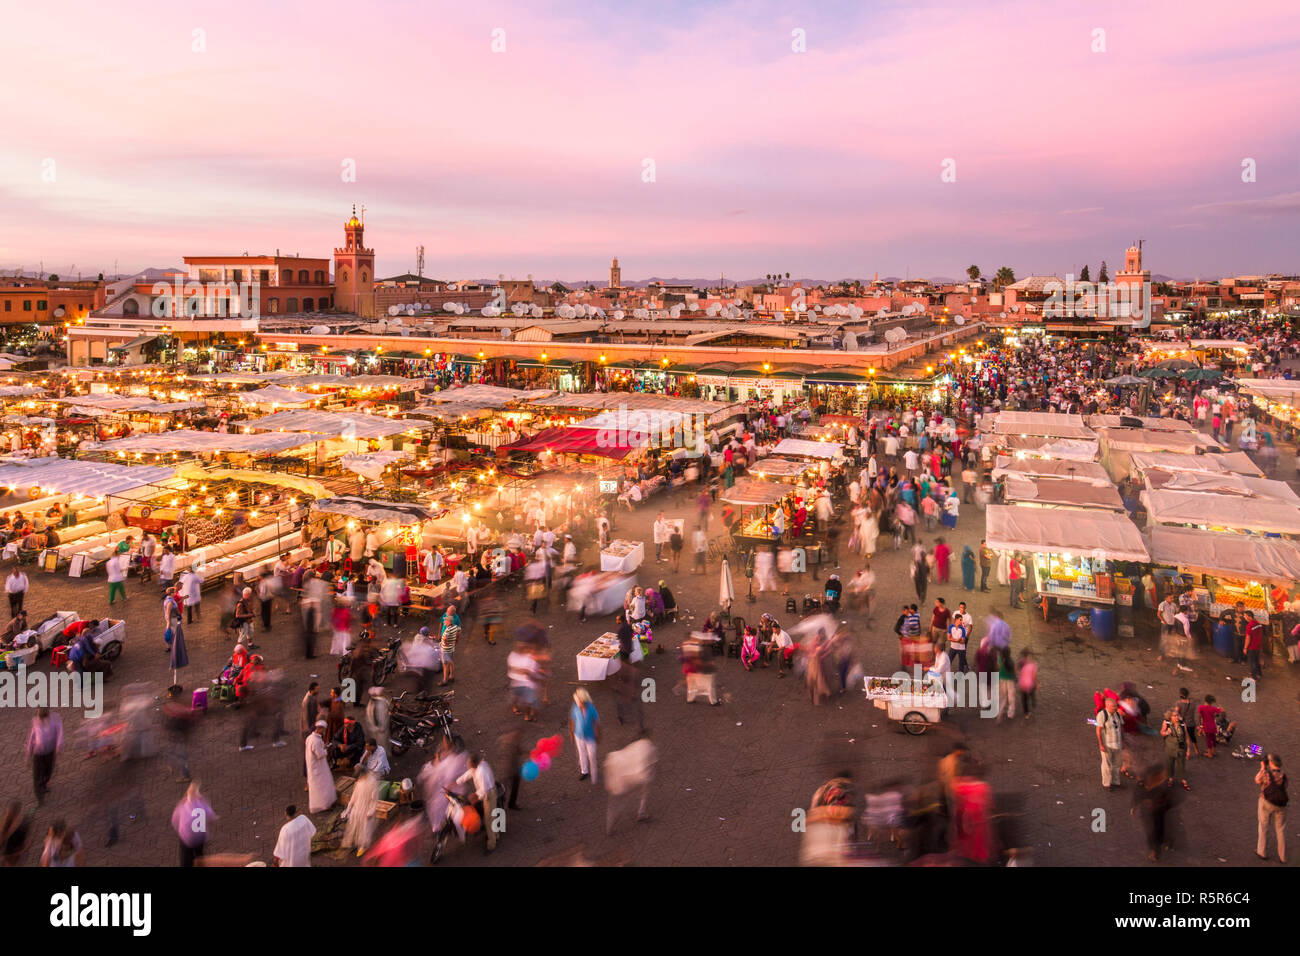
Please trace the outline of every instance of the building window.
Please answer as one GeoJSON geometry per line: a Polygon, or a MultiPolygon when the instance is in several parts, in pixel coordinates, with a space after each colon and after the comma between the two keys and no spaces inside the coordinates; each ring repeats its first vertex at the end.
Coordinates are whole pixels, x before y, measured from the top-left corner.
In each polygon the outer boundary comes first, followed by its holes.
{"type": "Polygon", "coordinates": [[[235,269],[231,271],[233,281],[239,282],[243,281],[243,269],[235,269]]]}
{"type": "Polygon", "coordinates": [[[23,310],[28,312],[32,311],[32,300],[23,300],[23,310]]]}
{"type": "Polygon", "coordinates": [[[303,285],[309,284],[309,275],[308,270],[300,269],[298,272],[298,282],[303,285]]]}
{"type": "Polygon", "coordinates": [[[12,300],[5,300],[4,305],[4,311],[8,312],[12,311],[12,300]]]}
{"type": "Polygon", "coordinates": [[[368,276],[365,270],[361,274],[361,282],[364,286],[368,279],[368,276]]]}
{"type": "Polygon", "coordinates": [[[205,269],[201,268],[199,271],[199,282],[211,282],[220,281],[221,277],[221,270],[217,269],[205,269]]]}
{"type": "Polygon", "coordinates": [[[287,301],[287,311],[290,313],[295,313],[299,311],[298,300],[296,297],[290,297],[287,301]]]}
{"type": "Polygon", "coordinates": [[[123,305],[123,314],[132,316],[139,315],[140,309],[138,300],[132,298],[125,301],[123,305]]]}
{"type": "Polygon", "coordinates": [[[340,274],[340,283],[345,285],[348,281],[348,273],[344,269],[340,274]]]}
{"type": "Polygon", "coordinates": [[[309,297],[303,299],[303,310],[309,312],[314,310],[314,299],[309,297]]]}
{"type": "Polygon", "coordinates": [[[287,285],[292,283],[292,270],[284,269],[281,273],[281,277],[280,281],[282,285],[287,285]]]}
{"type": "Polygon", "coordinates": [[[37,311],[46,311],[48,307],[47,300],[37,300],[37,311]]]}
{"type": "Polygon", "coordinates": [[[270,278],[270,270],[264,269],[259,271],[259,281],[264,282],[269,282],[270,278]]]}
{"type": "Polygon", "coordinates": [[[280,303],[278,297],[274,297],[269,299],[268,305],[270,313],[275,314],[279,312],[280,303]]]}
{"type": "Polygon", "coordinates": [[[314,276],[315,274],[315,283],[319,285],[320,284],[325,284],[325,276],[323,270],[316,270],[314,276]]]}

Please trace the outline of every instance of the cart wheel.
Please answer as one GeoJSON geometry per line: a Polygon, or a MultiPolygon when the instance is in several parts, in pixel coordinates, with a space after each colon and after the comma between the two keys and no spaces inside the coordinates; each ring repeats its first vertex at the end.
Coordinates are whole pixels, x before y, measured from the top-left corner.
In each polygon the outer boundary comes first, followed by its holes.
{"type": "Polygon", "coordinates": [[[907,713],[902,720],[903,727],[908,734],[913,735],[920,735],[924,733],[927,728],[928,723],[925,717],[922,713],[915,711],[907,713]]]}
{"type": "Polygon", "coordinates": [[[114,640],[105,645],[101,652],[101,656],[106,660],[111,661],[116,660],[120,655],[122,651],[122,642],[114,640]]]}

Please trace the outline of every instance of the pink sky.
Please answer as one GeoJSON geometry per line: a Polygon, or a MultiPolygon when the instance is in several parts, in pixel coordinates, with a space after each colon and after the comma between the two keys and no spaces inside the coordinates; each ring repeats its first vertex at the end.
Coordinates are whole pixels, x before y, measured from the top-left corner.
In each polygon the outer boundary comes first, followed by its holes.
{"type": "Polygon", "coordinates": [[[1128,242],[1143,236],[1152,270],[1178,276],[1300,270],[1293,250],[1300,205],[1300,86],[1292,81],[1300,24],[1293,2],[1221,3],[963,3],[514,5],[163,3],[145,1],[123,10],[86,2],[12,7],[0,45],[0,76],[9,92],[0,162],[0,267],[92,272],[178,264],[185,254],[297,252],[328,256],[354,201],[367,207],[367,241],[378,250],[380,275],[412,269],[416,244],[426,245],[426,274],[449,278],[497,275],[598,278],[617,254],[629,280],[653,275],[752,277],[776,270],[818,277],[959,274],[973,261],[989,272],[1006,263],[1020,275],[1118,263],[1128,242]],[[941,162],[956,160],[957,182],[940,182],[941,162]],[[1241,162],[1256,159],[1257,182],[1242,183],[1241,162]],[[1105,29],[1106,53],[1091,52],[1093,28],[1105,29]],[[807,53],[791,52],[794,29],[806,30],[807,53]],[[356,160],[356,183],[340,180],[344,159],[356,160]],[[192,52],[194,29],[206,30],[206,52],[192,52]],[[490,50],[495,28],[505,30],[505,53],[490,50]],[[656,182],[641,181],[645,158],[655,161],[656,182]],[[45,160],[54,160],[55,181],[42,181],[45,160]]]}

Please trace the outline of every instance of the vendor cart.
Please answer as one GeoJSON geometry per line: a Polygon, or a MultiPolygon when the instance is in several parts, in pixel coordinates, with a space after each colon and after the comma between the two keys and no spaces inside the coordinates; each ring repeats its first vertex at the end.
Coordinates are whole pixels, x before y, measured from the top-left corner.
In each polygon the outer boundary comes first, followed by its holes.
{"type": "Polygon", "coordinates": [[[938,723],[948,705],[948,698],[939,678],[927,677],[917,681],[911,678],[867,677],[863,684],[866,696],[878,708],[886,711],[889,718],[901,722],[904,730],[910,735],[921,735],[931,723],[938,723]]]}

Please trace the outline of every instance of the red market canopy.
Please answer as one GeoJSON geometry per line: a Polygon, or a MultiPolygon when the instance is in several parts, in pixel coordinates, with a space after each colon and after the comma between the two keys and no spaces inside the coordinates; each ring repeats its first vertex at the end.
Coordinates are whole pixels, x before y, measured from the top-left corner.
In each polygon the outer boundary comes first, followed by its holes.
{"type": "Polygon", "coordinates": [[[546,428],[535,434],[498,447],[510,451],[520,451],[536,453],[550,452],[554,454],[583,454],[622,460],[635,449],[631,446],[620,442],[599,429],[563,427],[546,428]]]}

